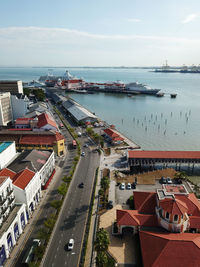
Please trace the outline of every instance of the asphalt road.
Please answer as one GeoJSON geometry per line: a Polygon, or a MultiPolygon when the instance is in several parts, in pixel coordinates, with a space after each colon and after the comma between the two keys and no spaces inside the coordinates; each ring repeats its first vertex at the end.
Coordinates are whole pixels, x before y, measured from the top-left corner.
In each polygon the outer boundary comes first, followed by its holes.
{"type": "Polygon", "coordinates": [[[85,157],[81,157],[80,163],[74,176],[63,207],[61,215],[58,222],[50,245],[43,264],[44,267],[50,267],[65,266],[74,267],[78,266],[80,258],[81,248],[84,236],[85,227],[87,219],[88,212],[95,173],[96,168],[99,166],[99,157],[98,153],[90,152],[90,148],[85,148],[84,150],[86,154],[85,157]],[[70,238],[73,238],[75,242],[73,251],[67,251],[67,244],[70,238]],[[82,181],[84,184],[84,188],[79,188],[78,186],[82,181]]]}

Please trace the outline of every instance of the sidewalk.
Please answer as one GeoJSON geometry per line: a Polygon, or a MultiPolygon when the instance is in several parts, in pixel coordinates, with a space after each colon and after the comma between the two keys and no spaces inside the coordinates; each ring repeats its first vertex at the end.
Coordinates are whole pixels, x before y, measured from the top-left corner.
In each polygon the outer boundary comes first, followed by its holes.
{"type": "Polygon", "coordinates": [[[14,247],[9,258],[6,261],[4,266],[7,267],[11,267],[15,265],[19,256],[24,248],[25,245],[32,231],[36,221],[37,221],[42,211],[41,207],[45,205],[47,202],[48,195],[52,189],[53,186],[58,177],[59,177],[61,170],[59,167],[56,167],[56,172],[53,178],[50,183],[48,188],[46,191],[42,191],[42,195],[41,200],[39,204],[36,208],[34,212],[28,222],[24,230],[20,236],[17,242],[17,243],[14,247]]]}

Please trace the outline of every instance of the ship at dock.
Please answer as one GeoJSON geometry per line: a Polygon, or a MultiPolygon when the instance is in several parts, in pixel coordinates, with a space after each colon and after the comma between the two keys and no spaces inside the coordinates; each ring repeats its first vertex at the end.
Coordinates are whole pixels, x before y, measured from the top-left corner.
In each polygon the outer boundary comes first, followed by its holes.
{"type": "Polygon", "coordinates": [[[140,94],[156,95],[161,89],[153,89],[150,87],[141,83],[135,82],[131,82],[133,83],[127,83],[125,87],[126,91],[132,92],[132,91],[137,93],[140,94]]]}
{"type": "Polygon", "coordinates": [[[197,66],[193,64],[194,65],[187,67],[189,66],[184,65],[181,67],[170,67],[167,62],[166,60],[166,62],[162,67],[158,68],[156,68],[156,69],[152,71],[158,73],[187,73],[196,74],[200,73],[200,65],[197,66]]]}
{"type": "Polygon", "coordinates": [[[38,81],[44,81],[46,86],[48,87],[52,87],[65,90],[69,92],[92,93],[96,92],[115,93],[130,94],[128,95],[138,94],[142,94],[155,95],[161,90],[159,89],[153,89],[148,86],[141,83],[135,82],[127,83],[127,84],[122,81],[118,80],[113,82],[88,82],[84,81],[84,79],[73,76],[68,72],[70,71],[66,71],[63,76],[55,76],[51,74],[49,74],[46,76],[41,76],[38,81]]]}

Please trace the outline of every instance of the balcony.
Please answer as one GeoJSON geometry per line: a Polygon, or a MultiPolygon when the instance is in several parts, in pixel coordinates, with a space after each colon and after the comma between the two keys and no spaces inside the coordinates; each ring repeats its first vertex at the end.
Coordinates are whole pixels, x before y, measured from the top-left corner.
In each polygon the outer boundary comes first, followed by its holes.
{"type": "Polygon", "coordinates": [[[15,190],[11,189],[9,190],[7,190],[7,196],[10,196],[13,192],[15,190]]]}
{"type": "Polygon", "coordinates": [[[7,198],[4,198],[0,197],[0,206],[4,205],[5,201],[6,203],[7,198]]]}
{"type": "Polygon", "coordinates": [[[13,196],[8,199],[8,204],[10,205],[15,199],[15,197],[13,196]]]}

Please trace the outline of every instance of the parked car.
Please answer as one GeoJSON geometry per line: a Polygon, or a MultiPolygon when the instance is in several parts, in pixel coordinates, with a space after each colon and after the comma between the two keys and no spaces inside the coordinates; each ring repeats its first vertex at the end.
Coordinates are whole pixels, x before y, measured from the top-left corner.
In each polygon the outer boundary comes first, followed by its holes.
{"type": "Polygon", "coordinates": [[[107,207],[108,209],[112,209],[113,207],[113,201],[111,200],[109,201],[108,202],[107,207]]]}
{"type": "Polygon", "coordinates": [[[132,189],[136,189],[136,182],[135,182],[131,184],[132,188],[132,189]]]}
{"type": "Polygon", "coordinates": [[[167,180],[163,175],[160,180],[161,185],[162,184],[166,184],[167,182],[167,180]]]}
{"type": "Polygon", "coordinates": [[[85,156],[85,152],[83,152],[82,151],[81,156],[85,156]]]}
{"type": "Polygon", "coordinates": [[[84,183],[82,181],[79,185],[79,188],[84,188],[84,183]]]}
{"type": "Polygon", "coordinates": [[[172,184],[173,183],[171,178],[169,177],[166,178],[167,184],[172,184]]]}
{"type": "Polygon", "coordinates": [[[68,247],[67,245],[68,250],[72,250],[74,247],[74,239],[70,239],[68,243],[68,247]]]}
{"type": "Polygon", "coordinates": [[[121,183],[120,188],[122,190],[126,189],[125,188],[125,183],[121,183]]]}
{"type": "Polygon", "coordinates": [[[88,148],[88,144],[84,144],[84,147],[88,148]]]}
{"type": "Polygon", "coordinates": [[[129,191],[131,188],[131,183],[128,183],[126,187],[129,191]]]}

